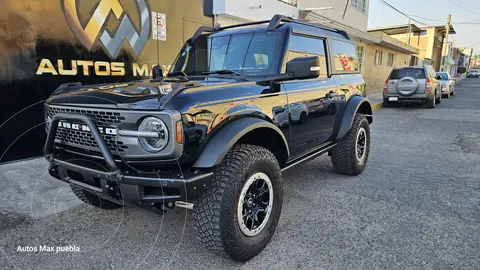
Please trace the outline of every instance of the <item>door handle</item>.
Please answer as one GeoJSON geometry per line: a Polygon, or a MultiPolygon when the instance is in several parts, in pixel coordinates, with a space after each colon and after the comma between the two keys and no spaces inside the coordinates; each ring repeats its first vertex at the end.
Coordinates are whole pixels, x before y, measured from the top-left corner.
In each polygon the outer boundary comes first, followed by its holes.
{"type": "Polygon", "coordinates": [[[327,93],[326,97],[331,99],[332,98],[339,95],[338,94],[338,93],[333,91],[329,91],[331,92],[327,93]]]}

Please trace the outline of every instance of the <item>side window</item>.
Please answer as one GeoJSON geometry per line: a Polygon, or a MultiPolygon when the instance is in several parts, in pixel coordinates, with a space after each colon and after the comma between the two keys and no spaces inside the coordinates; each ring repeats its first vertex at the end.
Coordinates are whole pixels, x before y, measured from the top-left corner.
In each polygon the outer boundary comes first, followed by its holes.
{"type": "Polygon", "coordinates": [[[359,72],[359,64],[358,59],[356,53],[356,49],[354,44],[337,40],[333,40],[332,42],[334,54],[334,70],[339,71],[359,72]]]}
{"type": "Polygon", "coordinates": [[[327,72],[326,53],[324,40],[319,39],[300,36],[292,35],[290,39],[289,50],[286,62],[298,57],[303,57],[318,56],[320,59],[320,78],[327,78],[328,75],[327,72]]]}

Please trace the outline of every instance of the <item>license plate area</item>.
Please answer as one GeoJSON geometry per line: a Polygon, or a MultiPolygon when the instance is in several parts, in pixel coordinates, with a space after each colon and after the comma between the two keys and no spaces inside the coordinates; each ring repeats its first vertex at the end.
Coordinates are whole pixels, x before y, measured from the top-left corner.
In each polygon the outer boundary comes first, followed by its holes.
{"type": "Polygon", "coordinates": [[[391,101],[398,101],[398,97],[389,97],[388,100],[391,101]]]}

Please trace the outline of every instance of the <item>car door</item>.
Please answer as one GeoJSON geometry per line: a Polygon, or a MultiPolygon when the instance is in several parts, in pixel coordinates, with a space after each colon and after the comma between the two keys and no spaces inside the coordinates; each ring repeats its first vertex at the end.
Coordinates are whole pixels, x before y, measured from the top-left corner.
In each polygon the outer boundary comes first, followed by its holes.
{"type": "Polygon", "coordinates": [[[293,80],[282,83],[282,86],[287,94],[290,126],[290,140],[289,144],[292,157],[298,156],[327,141],[333,133],[335,117],[338,110],[338,105],[335,98],[337,88],[334,80],[328,77],[327,70],[326,51],[325,40],[318,38],[308,37],[296,35],[292,35],[290,39],[289,50],[287,56],[287,62],[298,57],[305,57],[318,56],[320,59],[320,75],[318,78],[301,80],[293,80]]]}

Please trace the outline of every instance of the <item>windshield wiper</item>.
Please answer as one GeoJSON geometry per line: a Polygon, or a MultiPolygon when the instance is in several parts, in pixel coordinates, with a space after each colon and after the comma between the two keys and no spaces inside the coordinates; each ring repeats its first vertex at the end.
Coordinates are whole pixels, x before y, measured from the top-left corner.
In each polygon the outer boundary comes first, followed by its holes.
{"type": "Polygon", "coordinates": [[[219,75],[226,74],[230,75],[243,76],[242,74],[236,71],[232,70],[218,70],[214,71],[210,71],[201,73],[204,75],[219,74],[219,75]]]}
{"type": "Polygon", "coordinates": [[[170,77],[175,78],[182,80],[181,81],[187,82],[185,81],[189,81],[187,73],[186,73],[183,71],[175,71],[177,72],[168,73],[167,76],[167,80],[169,76],[170,77]]]}

